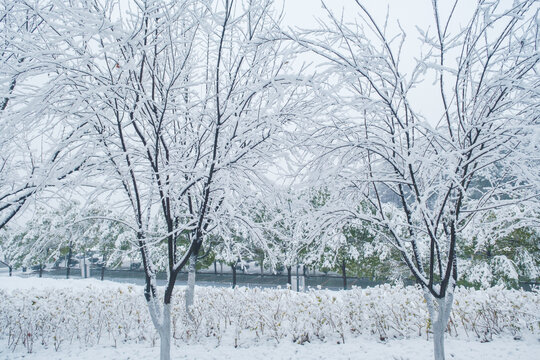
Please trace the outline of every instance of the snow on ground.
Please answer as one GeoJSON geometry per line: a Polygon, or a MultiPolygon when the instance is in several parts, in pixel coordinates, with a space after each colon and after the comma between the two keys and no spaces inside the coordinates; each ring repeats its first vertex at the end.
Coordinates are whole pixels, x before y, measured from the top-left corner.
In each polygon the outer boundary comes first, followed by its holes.
{"type": "MultiPolygon", "coordinates": [[[[220,360],[231,359],[239,360],[250,359],[313,359],[336,360],[355,359],[378,360],[425,360],[432,359],[432,343],[423,339],[391,340],[385,343],[378,342],[371,339],[355,338],[344,344],[315,343],[302,345],[286,342],[278,344],[268,343],[239,348],[223,345],[218,347],[202,344],[186,345],[172,348],[172,359],[220,360]]],[[[122,344],[117,347],[99,345],[89,348],[81,348],[77,346],[65,347],[61,352],[56,352],[52,349],[42,350],[37,353],[27,354],[22,348],[13,353],[5,348],[5,341],[0,341],[0,359],[13,360],[17,359],[38,360],[56,360],[75,359],[79,360],[112,359],[120,360],[155,359],[159,357],[159,346],[151,347],[145,344],[122,344]]],[[[538,360],[540,352],[540,343],[538,339],[530,338],[526,340],[517,341],[508,339],[497,339],[488,343],[450,339],[446,339],[446,349],[447,359],[466,360],[476,359],[495,360],[538,360]]]]}
{"type": "MultiPolygon", "coordinates": [[[[347,338],[346,344],[338,344],[337,341],[323,342],[317,339],[303,345],[296,344],[287,339],[282,340],[278,345],[275,341],[243,342],[237,349],[228,341],[217,347],[215,341],[209,340],[194,344],[181,343],[172,347],[172,359],[194,359],[198,360],[213,359],[234,359],[238,360],[249,359],[333,359],[406,360],[423,360],[432,359],[432,343],[425,338],[391,339],[385,342],[376,341],[373,337],[360,336],[347,338]]],[[[53,347],[45,348],[36,346],[33,353],[27,354],[25,347],[19,346],[13,351],[7,348],[7,339],[0,339],[0,359],[25,359],[32,360],[75,359],[79,360],[110,359],[153,359],[159,357],[159,346],[152,346],[148,343],[120,343],[115,348],[111,343],[85,347],[77,343],[64,344],[57,353],[53,347]]],[[[520,341],[507,337],[494,337],[493,341],[485,343],[476,341],[451,338],[446,338],[446,349],[447,359],[459,359],[468,360],[472,359],[501,360],[511,359],[522,360],[540,360],[540,339],[538,334],[526,334],[520,341]]],[[[53,288],[85,288],[89,285],[104,288],[118,288],[127,285],[106,281],[102,282],[94,279],[76,280],[62,280],[38,278],[25,278],[0,276],[0,290],[18,290],[36,288],[40,289],[53,288]]]]}
{"type": "Polygon", "coordinates": [[[5,273],[0,276],[0,289],[7,290],[22,290],[36,288],[36,289],[59,288],[63,288],[82,289],[86,288],[90,285],[103,288],[107,287],[114,288],[125,287],[127,284],[114,282],[106,280],[101,281],[101,280],[91,278],[85,279],[64,279],[44,278],[40,278],[36,276],[21,277],[17,276],[7,277],[5,273]]]}

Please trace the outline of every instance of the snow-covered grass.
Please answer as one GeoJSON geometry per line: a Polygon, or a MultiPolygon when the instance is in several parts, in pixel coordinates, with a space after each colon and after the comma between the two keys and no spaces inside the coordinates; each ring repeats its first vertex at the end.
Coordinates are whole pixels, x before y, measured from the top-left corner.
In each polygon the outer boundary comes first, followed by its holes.
{"type": "MultiPolygon", "coordinates": [[[[321,290],[298,293],[284,289],[233,289],[198,287],[193,308],[194,320],[190,321],[183,310],[183,287],[176,292],[173,313],[174,358],[190,357],[199,359],[224,358],[338,358],[360,357],[372,359],[401,358],[429,359],[431,355],[430,328],[426,309],[420,291],[413,287],[380,286],[372,288],[336,292],[321,290]]],[[[158,337],[151,323],[142,292],[142,287],[94,280],[65,280],[1,277],[0,282],[0,358],[16,359],[95,358],[133,359],[158,356],[158,337]]],[[[532,359],[540,352],[539,333],[540,295],[536,293],[494,288],[480,291],[458,288],[447,334],[447,353],[463,359],[465,355],[493,353],[494,359],[532,359]]]]}

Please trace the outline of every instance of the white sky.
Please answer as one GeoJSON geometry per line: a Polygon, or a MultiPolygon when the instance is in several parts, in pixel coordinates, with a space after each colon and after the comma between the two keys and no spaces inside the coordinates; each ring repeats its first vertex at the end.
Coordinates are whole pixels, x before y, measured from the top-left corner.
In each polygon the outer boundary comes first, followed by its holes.
{"type": "MultiPolygon", "coordinates": [[[[390,6],[391,16],[398,14],[401,22],[417,24],[431,20],[432,8],[430,0],[368,0],[361,3],[374,13],[373,14],[377,19],[384,20],[387,8],[390,6]]],[[[324,17],[324,12],[320,0],[281,0],[285,6],[285,22],[291,26],[310,27],[316,24],[313,17],[324,17]]],[[[354,0],[327,0],[325,5],[334,11],[339,12],[345,8],[345,15],[355,15],[357,6],[354,0]]]]}
{"type": "MultiPolygon", "coordinates": [[[[408,76],[416,63],[414,59],[420,56],[422,48],[417,27],[425,31],[429,28],[431,33],[435,34],[434,12],[431,0],[362,0],[361,2],[368,10],[381,28],[384,24],[388,12],[388,35],[396,35],[401,33],[400,26],[407,35],[405,44],[402,50],[402,56],[400,66],[401,73],[408,76]]],[[[318,27],[317,18],[326,22],[326,13],[322,6],[322,0],[277,0],[277,6],[284,5],[284,19],[283,24],[287,27],[309,29],[318,27]]],[[[409,94],[415,111],[426,117],[430,123],[436,123],[443,115],[438,84],[434,84],[435,72],[431,71],[424,82],[409,94]]],[[[342,13],[346,21],[353,21],[359,18],[360,9],[354,0],[326,0],[325,5],[340,18],[342,13]]],[[[471,12],[476,5],[476,1],[468,0],[460,0],[458,4],[450,29],[456,30],[468,22],[471,12]]],[[[454,1],[450,0],[438,0],[440,17],[445,19],[449,13],[454,1]]]]}
{"type": "MultiPolygon", "coordinates": [[[[432,0],[360,0],[362,5],[368,10],[378,25],[383,28],[388,14],[387,38],[400,34],[403,30],[407,34],[400,61],[400,71],[407,79],[416,64],[416,59],[420,57],[422,52],[427,50],[426,46],[422,47],[422,42],[419,38],[418,27],[424,31],[430,29],[430,34],[435,35],[435,26],[433,5],[432,0]]],[[[306,30],[319,28],[319,22],[328,22],[327,13],[322,4],[322,0],[276,0],[276,10],[283,8],[283,17],[282,27],[293,30],[298,28],[306,30]]],[[[426,74],[423,82],[410,91],[408,98],[417,115],[421,115],[434,126],[444,115],[439,85],[435,80],[436,72],[430,69],[426,74]]],[[[332,11],[337,18],[343,17],[346,22],[360,21],[359,15],[362,11],[354,0],[325,0],[326,7],[332,11]]],[[[454,33],[468,22],[477,2],[473,0],[459,0],[450,28],[454,33]]],[[[275,169],[271,169],[268,176],[277,183],[288,187],[292,180],[283,175],[288,172],[276,165],[275,169]]],[[[441,19],[446,19],[454,3],[454,0],[438,0],[439,15],[441,19]]],[[[320,63],[316,55],[302,57],[301,61],[320,63]]]]}

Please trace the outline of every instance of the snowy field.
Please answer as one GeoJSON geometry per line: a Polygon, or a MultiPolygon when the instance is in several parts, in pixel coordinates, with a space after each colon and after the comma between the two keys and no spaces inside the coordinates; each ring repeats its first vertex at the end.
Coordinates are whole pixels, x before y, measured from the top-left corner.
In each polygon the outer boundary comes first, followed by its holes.
{"type": "MultiPolygon", "coordinates": [[[[190,323],[183,309],[182,287],[177,291],[173,314],[175,340],[172,349],[172,359],[183,359],[432,359],[432,349],[426,311],[419,291],[414,288],[382,286],[374,288],[335,292],[314,290],[306,293],[296,293],[288,290],[232,289],[198,287],[193,310],[197,320],[190,323]]],[[[142,287],[94,280],[66,280],[8,277],[1,276],[0,284],[0,359],[153,359],[159,356],[158,338],[149,320],[142,293],[142,287]]],[[[496,289],[481,291],[458,289],[455,305],[446,340],[447,359],[537,359],[540,352],[539,326],[540,300],[538,294],[496,289]]]]}
{"type": "MultiPolygon", "coordinates": [[[[354,359],[377,360],[425,360],[432,359],[432,344],[424,339],[390,340],[384,343],[362,338],[355,338],[345,344],[319,343],[300,345],[289,342],[278,344],[267,343],[235,348],[229,345],[216,346],[204,344],[193,344],[181,346],[173,346],[171,352],[171,359],[193,359],[200,360],[221,359],[251,360],[260,359],[312,359],[337,360],[354,359]]],[[[159,346],[152,347],[147,344],[122,344],[116,347],[101,345],[90,347],[71,346],[59,352],[49,349],[30,354],[20,351],[12,352],[4,348],[6,344],[4,340],[0,346],[0,359],[54,360],[75,359],[81,360],[110,359],[122,360],[153,359],[159,359],[159,346]]],[[[540,353],[540,345],[537,339],[531,339],[527,341],[516,341],[509,339],[498,339],[488,343],[451,339],[446,339],[447,359],[524,360],[537,360],[540,353]]]]}

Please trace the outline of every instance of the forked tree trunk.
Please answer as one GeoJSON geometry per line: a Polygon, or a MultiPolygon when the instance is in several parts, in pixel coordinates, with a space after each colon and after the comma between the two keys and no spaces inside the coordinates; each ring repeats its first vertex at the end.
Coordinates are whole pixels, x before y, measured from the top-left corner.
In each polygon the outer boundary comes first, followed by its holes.
{"type": "Polygon", "coordinates": [[[8,266],[9,270],[9,275],[11,278],[12,274],[12,266],[10,265],[8,266]]]}
{"type": "Polygon", "coordinates": [[[188,275],[187,286],[185,296],[185,310],[191,320],[191,315],[190,308],[193,304],[194,300],[196,273],[197,255],[193,253],[189,258],[188,271],[188,275]]]}
{"type": "Polygon", "coordinates": [[[434,357],[435,360],[445,360],[444,341],[445,329],[446,329],[450,315],[453,303],[453,292],[449,291],[444,298],[436,298],[428,291],[424,289],[424,297],[427,304],[433,331],[434,357]]]}

